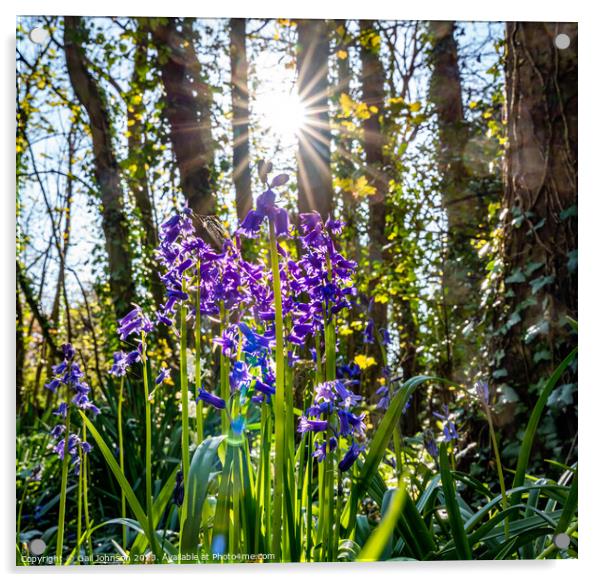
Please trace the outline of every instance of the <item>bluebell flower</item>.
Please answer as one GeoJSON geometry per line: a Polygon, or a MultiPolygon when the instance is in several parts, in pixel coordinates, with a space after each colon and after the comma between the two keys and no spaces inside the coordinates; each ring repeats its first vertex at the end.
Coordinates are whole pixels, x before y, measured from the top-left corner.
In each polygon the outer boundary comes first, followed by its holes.
{"type": "Polygon", "coordinates": [[[488,383],[485,381],[480,380],[475,383],[475,389],[478,397],[483,405],[486,407],[489,405],[489,401],[490,395],[488,383]]]}
{"type": "Polygon", "coordinates": [[[221,336],[213,339],[213,343],[221,347],[221,350],[224,356],[231,358],[235,357],[238,349],[238,326],[232,325],[224,329],[221,336]]]}
{"type": "Polygon", "coordinates": [[[423,442],[425,447],[427,451],[433,459],[437,460],[438,456],[438,448],[434,438],[433,432],[429,429],[426,429],[423,434],[423,442]]]}
{"type": "Polygon", "coordinates": [[[329,452],[334,452],[338,446],[338,442],[335,437],[331,437],[328,441],[315,442],[314,445],[315,450],[312,454],[312,457],[317,458],[318,462],[322,462],[326,457],[327,451],[327,447],[329,452]]]}
{"type": "Polygon", "coordinates": [[[364,330],[363,337],[363,342],[366,344],[372,344],[375,342],[374,329],[375,326],[374,321],[371,317],[367,323],[364,330]]]}
{"type": "Polygon", "coordinates": [[[299,421],[298,426],[298,432],[302,434],[309,431],[314,432],[322,432],[328,429],[328,420],[312,420],[308,419],[305,415],[302,415],[299,421]]]}
{"type": "Polygon", "coordinates": [[[56,416],[60,416],[64,418],[66,418],[67,415],[68,405],[66,402],[61,402],[58,407],[53,413],[56,416]]]}
{"type": "Polygon", "coordinates": [[[255,379],[254,386],[255,390],[256,390],[263,394],[270,396],[275,394],[275,390],[274,386],[266,383],[259,379],[255,379]]]}
{"type": "Polygon", "coordinates": [[[223,399],[201,388],[198,391],[197,400],[196,398],[197,403],[200,400],[218,409],[225,409],[226,404],[223,399]]]}
{"type": "Polygon", "coordinates": [[[245,323],[241,321],[239,328],[243,335],[244,340],[243,345],[243,351],[247,352],[251,354],[259,352],[263,350],[270,350],[275,344],[275,335],[273,330],[269,333],[260,334],[254,331],[245,323]]]}
{"type": "Polygon", "coordinates": [[[248,238],[256,238],[260,232],[261,226],[266,218],[273,224],[276,236],[288,236],[289,232],[289,221],[288,214],[285,209],[281,208],[276,205],[276,194],[270,187],[257,198],[255,209],[250,211],[241,223],[237,232],[248,238]]]}
{"type": "Polygon", "coordinates": [[[234,391],[248,388],[252,377],[249,373],[247,364],[242,361],[237,361],[232,364],[229,377],[231,391],[234,391]]]}
{"type": "Polygon", "coordinates": [[[156,379],[155,382],[156,385],[160,385],[164,382],[171,377],[171,369],[164,365],[161,369],[161,370],[156,379]]]}
{"type": "Polygon", "coordinates": [[[54,446],[53,451],[56,453],[60,460],[63,460],[66,452],[70,455],[75,474],[79,474],[80,458],[79,451],[84,455],[87,454],[92,450],[92,446],[87,442],[80,439],[77,435],[72,433],[65,439],[64,437],[54,446]],[[65,449],[65,441],[67,441],[67,451],[65,449]]]}
{"type": "Polygon", "coordinates": [[[443,413],[433,412],[435,417],[442,421],[443,425],[443,433],[445,442],[449,442],[455,439],[459,438],[455,424],[450,416],[449,410],[447,405],[443,405],[443,413]]]}
{"type": "Polygon", "coordinates": [[[139,334],[143,332],[147,333],[153,330],[153,325],[149,318],[145,315],[139,306],[135,305],[134,307],[126,316],[119,320],[118,332],[121,340],[125,340],[130,334],[139,334]]]}
{"type": "Polygon", "coordinates": [[[353,442],[348,450],[343,457],[339,463],[339,467],[340,471],[344,472],[350,469],[364,449],[364,447],[359,445],[355,442],[353,442]]]}
{"type": "Polygon", "coordinates": [[[62,424],[56,424],[50,432],[51,437],[55,439],[55,440],[60,438],[65,431],[66,427],[62,424]]]}
{"type": "Polygon", "coordinates": [[[380,397],[376,405],[377,408],[381,410],[387,410],[390,404],[390,389],[388,384],[384,384],[378,388],[375,392],[376,395],[380,397]]]}

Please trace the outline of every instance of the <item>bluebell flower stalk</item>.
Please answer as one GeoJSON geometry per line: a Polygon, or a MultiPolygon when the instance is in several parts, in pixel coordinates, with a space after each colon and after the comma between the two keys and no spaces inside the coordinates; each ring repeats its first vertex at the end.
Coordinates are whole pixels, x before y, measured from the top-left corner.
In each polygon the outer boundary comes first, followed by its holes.
{"type": "MultiPolygon", "coordinates": [[[[285,511],[284,502],[284,478],[289,474],[287,462],[286,432],[287,418],[286,403],[288,399],[285,393],[285,347],[282,285],[279,260],[279,249],[277,240],[278,236],[288,236],[288,215],[285,209],[279,208],[276,204],[276,195],[272,188],[283,185],[288,181],[288,176],[284,174],[275,177],[265,191],[258,197],[255,209],[251,210],[242,222],[238,230],[239,234],[253,238],[259,235],[262,225],[267,219],[269,231],[269,249],[272,280],[273,304],[273,316],[269,305],[265,318],[273,318],[275,338],[275,392],[273,400],[274,409],[275,461],[271,533],[271,549],[277,561],[282,560],[285,548],[283,529],[285,511]]],[[[251,341],[255,339],[241,326],[241,330],[245,335],[246,341],[251,341]]],[[[268,169],[264,178],[266,185],[268,169]]],[[[265,347],[271,347],[269,340],[265,347]]]]}
{"type": "MultiPolygon", "coordinates": [[[[187,307],[183,301],[180,308],[180,388],[181,410],[181,445],[182,467],[185,496],[180,515],[180,524],[181,528],[186,518],[186,493],[190,463],[189,409],[188,404],[188,380],[187,357],[187,307]]],[[[182,285],[183,292],[186,292],[185,285],[182,285]]]]}
{"type": "MultiPolygon", "coordinates": [[[[200,276],[197,282],[197,287],[195,311],[195,387],[200,389],[201,383],[201,315],[200,311],[201,295],[201,283],[200,276]]],[[[196,408],[196,415],[197,445],[200,445],[204,438],[203,421],[203,401],[197,401],[196,408]]],[[[200,268],[201,264],[199,259],[197,266],[197,272],[200,272],[200,268]]]]}
{"type": "Polygon", "coordinates": [[[52,368],[54,377],[44,386],[53,392],[57,392],[61,386],[66,387],[68,399],[60,403],[54,415],[63,419],[63,424],[58,424],[51,430],[51,436],[58,441],[53,450],[61,461],[61,477],[57,539],[57,565],[62,565],[62,557],[65,523],[67,485],[69,466],[69,461],[73,463],[75,473],[79,476],[81,460],[91,449],[91,445],[70,432],[71,424],[71,408],[75,407],[84,412],[88,410],[95,414],[100,412],[88,397],[90,390],[89,386],[83,379],[84,374],[74,360],[76,351],[70,343],[64,343],[61,349],[63,353],[63,360],[52,368]],[[72,391],[76,394],[71,398],[68,391],[72,391]]]}
{"type": "MultiPolygon", "coordinates": [[[[69,456],[64,449],[61,468],[61,482],[59,508],[59,512],[57,536],[56,561],[57,565],[62,565],[64,532],[65,522],[66,499],[66,495],[68,472],[69,456]]],[[[63,442],[67,443],[67,435],[69,435],[70,425],[70,408],[68,404],[65,417],[65,437],[63,442]]]]}
{"type": "MultiPolygon", "coordinates": [[[[124,448],[123,429],[123,407],[124,397],[123,392],[125,379],[122,375],[120,382],[120,386],[118,398],[117,414],[118,434],[119,462],[121,471],[125,474],[124,448]]],[[[121,488],[121,517],[125,520],[127,516],[127,509],[125,491],[121,488]]],[[[122,547],[125,551],[127,548],[127,527],[124,523],[122,526],[122,547]]]]}
{"type": "MultiPolygon", "coordinates": [[[[503,472],[503,468],[499,451],[496,434],[491,413],[490,404],[490,395],[488,382],[480,380],[475,383],[475,389],[477,396],[484,411],[487,419],[491,440],[495,458],[498,477],[502,498],[502,507],[504,510],[507,508],[508,502],[503,472]]],[[[504,519],[504,528],[506,541],[509,537],[509,518],[504,519]]]]}
{"type": "Polygon", "coordinates": [[[280,560],[282,555],[282,546],[283,503],[284,487],[283,480],[286,473],[285,444],[285,393],[284,376],[285,372],[284,351],[284,330],[280,274],[276,237],[276,231],[274,224],[270,221],[269,229],[270,251],[274,297],[276,340],[275,354],[276,366],[276,390],[274,398],[275,438],[275,463],[274,488],[272,538],[272,552],[276,555],[276,560],[280,560]]]}
{"type": "Polygon", "coordinates": [[[145,478],[146,500],[147,518],[151,535],[150,545],[155,556],[159,556],[159,550],[154,529],[153,495],[152,488],[152,412],[151,408],[148,373],[148,361],[146,350],[146,331],[141,331],[140,335],[141,355],[143,379],[145,402],[145,431],[146,435],[145,442],[145,478]]]}

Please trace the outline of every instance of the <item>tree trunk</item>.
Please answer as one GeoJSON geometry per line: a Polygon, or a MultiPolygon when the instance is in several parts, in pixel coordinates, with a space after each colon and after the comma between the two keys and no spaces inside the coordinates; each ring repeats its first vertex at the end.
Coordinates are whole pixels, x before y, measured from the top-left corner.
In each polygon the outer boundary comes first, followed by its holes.
{"type": "Polygon", "coordinates": [[[504,174],[505,187],[503,205],[504,212],[502,250],[504,274],[501,291],[506,299],[502,308],[496,314],[499,328],[494,347],[496,354],[494,377],[514,388],[521,400],[529,405],[536,396],[528,388],[545,379],[576,342],[565,317],[577,318],[577,24],[529,23],[513,23],[507,25],[507,53],[506,66],[508,146],[504,174]],[[570,37],[570,47],[563,50],[556,48],[554,41],[559,32],[570,37]]]}
{"type": "Polygon", "coordinates": [[[25,355],[25,346],[24,323],[23,310],[19,291],[19,287],[17,284],[16,291],[16,376],[16,410],[18,415],[23,402],[23,393],[24,387],[23,383],[24,377],[25,355]]]}
{"type": "Polygon", "coordinates": [[[151,156],[148,150],[148,145],[144,139],[144,129],[142,120],[145,109],[144,97],[147,86],[146,73],[148,66],[148,52],[147,33],[145,29],[141,27],[137,32],[137,42],[134,54],[134,66],[126,99],[128,115],[128,181],[138,213],[142,229],[141,236],[143,260],[146,268],[151,294],[156,307],[162,303],[164,288],[160,280],[155,260],[154,251],[158,245],[157,228],[153,214],[153,205],[148,181],[147,166],[152,163],[151,156]]]}
{"type": "Polygon", "coordinates": [[[318,211],[324,220],[333,212],[333,191],[331,167],[331,131],[329,117],[329,87],[328,78],[329,34],[327,22],[323,20],[298,20],[297,24],[298,36],[297,61],[298,87],[299,97],[306,110],[306,119],[303,127],[299,129],[298,170],[298,213],[318,211]]]}
{"type": "MultiPolygon", "coordinates": [[[[372,110],[367,118],[363,120],[363,143],[369,183],[375,188],[375,193],[369,197],[369,218],[368,223],[370,269],[377,274],[370,283],[371,297],[375,296],[373,290],[377,287],[385,268],[386,257],[383,251],[387,244],[386,231],[386,200],[389,180],[386,171],[384,125],[385,75],[380,56],[380,38],[371,21],[361,20],[360,25],[360,44],[362,101],[372,110]]],[[[376,329],[387,328],[387,303],[373,303],[372,314],[376,329]]]]}
{"type": "Polygon", "coordinates": [[[246,19],[234,18],[230,20],[230,51],[231,73],[233,144],[233,180],[235,188],[237,215],[240,222],[244,219],[253,206],[250,158],[249,129],[249,103],[248,80],[248,66],[246,50],[246,19]]]}
{"type": "Polygon", "coordinates": [[[134,297],[134,287],[131,262],[128,245],[128,227],[123,207],[123,192],[121,187],[119,166],[112,145],[110,119],[100,88],[86,67],[86,59],[82,44],[84,29],[80,17],[66,16],[64,41],[67,69],[75,95],[88,114],[94,155],[95,174],[100,190],[102,206],[102,225],[105,237],[108,257],[110,290],[112,299],[117,316],[122,316],[129,310],[134,297]]]}
{"type": "Polygon", "coordinates": [[[463,338],[462,331],[471,315],[478,307],[482,266],[473,244],[486,220],[486,207],[470,188],[470,176],[464,157],[469,136],[463,108],[461,78],[459,69],[457,44],[454,36],[455,22],[434,21],[429,24],[432,46],[432,73],[430,83],[430,98],[434,105],[438,123],[438,161],[442,202],[447,220],[442,275],[442,308],[445,325],[444,335],[447,346],[447,357],[441,363],[439,373],[447,378],[462,382],[467,381],[464,373],[475,354],[475,346],[471,345],[470,338],[463,338]]]}
{"type": "Polygon", "coordinates": [[[182,190],[190,208],[198,217],[215,213],[213,169],[213,148],[211,128],[211,94],[208,85],[201,78],[201,67],[194,48],[191,20],[169,18],[167,24],[155,26],[152,31],[159,52],[158,63],[164,88],[166,105],[165,114],[170,126],[172,144],[180,176],[182,190]]]}
{"type": "MultiPolygon", "coordinates": [[[[352,38],[348,31],[345,20],[335,20],[334,25],[337,42],[336,46],[337,64],[337,83],[334,97],[339,103],[343,95],[350,96],[352,72],[350,64],[349,50],[352,38]]],[[[342,190],[342,217],[345,223],[345,237],[347,256],[358,262],[360,258],[359,251],[357,218],[357,200],[351,188],[342,190]]],[[[334,165],[337,177],[343,180],[353,180],[355,168],[353,157],[353,139],[349,131],[340,126],[334,140],[335,146],[334,165]]]]}

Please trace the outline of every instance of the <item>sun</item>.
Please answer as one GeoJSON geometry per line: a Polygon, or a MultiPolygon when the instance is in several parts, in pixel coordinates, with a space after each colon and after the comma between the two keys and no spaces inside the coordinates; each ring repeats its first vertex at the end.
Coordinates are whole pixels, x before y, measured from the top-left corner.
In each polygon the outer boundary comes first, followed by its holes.
{"type": "Polygon", "coordinates": [[[283,91],[271,91],[258,96],[256,103],[256,110],[260,120],[261,126],[270,132],[274,138],[285,144],[295,141],[302,128],[307,124],[308,116],[307,108],[302,102],[296,91],[287,92],[283,91]]]}

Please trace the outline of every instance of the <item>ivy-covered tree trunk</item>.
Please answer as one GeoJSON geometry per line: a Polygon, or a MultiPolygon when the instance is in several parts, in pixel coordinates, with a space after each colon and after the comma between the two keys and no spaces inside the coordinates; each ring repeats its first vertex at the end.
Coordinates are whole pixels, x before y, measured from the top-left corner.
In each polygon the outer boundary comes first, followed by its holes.
{"type": "Polygon", "coordinates": [[[297,65],[299,97],[306,110],[305,122],[299,130],[298,173],[298,213],[317,211],[325,220],[333,209],[333,191],[331,167],[331,132],[329,116],[329,86],[328,79],[329,31],[327,22],[322,20],[298,20],[297,24],[298,38],[297,65]]]}
{"type": "Polygon", "coordinates": [[[148,32],[141,26],[137,32],[136,45],[133,62],[133,70],[130,80],[130,87],[126,97],[128,116],[128,161],[127,166],[128,181],[140,222],[143,259],[148,275],[150,291],[154,302],[157,307],[163,302],[163,286],[159,277],[159,273],[155,267],[154,249],[158,246],[157,226],[153,214],[153,203],[149,186],[147,169],[152,165],[152,144],[145,139],[143,117],[145,110],[144,96],[147,88],[147,73],[149,65],[148,48],[148,32]]]}
{"type": "Polygon", "coordinates": [[[433,21],[428,24],[432,46],[431,63],[430,98],[434,105],[438,125],[437,156],[439,169],[441,198],[447,221],[442,273],[441,311],[444,328],[445,348],[442,353],[439,373],[444,377],[463,382],[467,380],[465,373],[476,353],[470,334],[465,334],[461,331],[471,322],[467,318],[478,309],[481,278],[483,269],[474,244],[486,220],[486,207],[477,194],[471,190],[471,176],[465,161],[466,148],[469,137],[469,132],[464,112],[457,44],[454,35],[456,27],[454,21],[433,21]]]}
{"type": "Polygon", "coordinates": [[[194,41],[191,24],[188,19],[168,18],[167,23],[154,26],[152,32],[158,51],[158,64],[165,92],[165,115],[169,123],[171,140],[180,176],[181,187],[190,209],[198,216],[210,215],[215,213],[213,170],[214,159],[211,126],[211,93],[208,85],[202,78],[201,66],[194,49],[194,41]]]}
{"type": "MultiPolygon", "coordinates": [[[[507,130],[508,142],[504,181],[502,252],[504,280],[501,285],[504,309],[496,314],[498,327],[494,345],[493,375],[497,382],[511,387],[528,407],[537,396],[539,386],[577,342],[566,317],[577,318],[577,24],[528,23],[509,23],[506,30],[507,48],[506,71],[507,97],[507,130]],[[568,35],[571,45],[563,51],[557,48],[554,41],[559,32],[568,35]]],[[[569,429],[569,418],[558,424],[562,430],[569,429]]],[[[570,396],[570,385],[563,387],[570,396]]]]}
{"type": "MultiPolygon", "coordinates": [[[[387,244],[386,231],[386,202],[389,178],[386,172],[384,122],[385,84],[385,73],[380,57],[380,37],[372,21],[361,20],[360,25],[360,45],[362,101],[368,106],[370,113],[363,121],[363,144],[368,182],[374,188],[374,192],[368,199],[369,209],[368,227],[369,241],[369,288],[371,297],[375,297],[377,288],[381,282],[386,269],[385,248],[387,244]]],[[[374,319],[375,330],[387,329],[387,303],[376,301],[372,303],[370,316],[374,319]]],[[[375,354],[379,359],[378,349],[375,354]]]]}
{"type": "Polygon", "coordinates": [[[16,348],[16,412],[19,413],[23,402],[24,378],[24,371],[26,350],[25,345],[25,325],[21,300],[19,290],[18,284],[16,287],[16,348]]]}
{"type": "Polygon", "coordinates": [[[80,17],[69,16],[65,18],[64,45],[68,73],[75,95],[88,114],[93,148],[95,176],[100,189],[102,222],[108,257],[109,279],[111,296],[117,316],[122,316],[130,309],[135,293],[128,239],[128,226],[123,207],[123,195],[119,165],[112,144],[112,129],[104,97],[98,85],[88,69],[82,44],[86,33],[80,17]]]}
{"type": "Polygon", "coordinates": [[[237,215],[240,222],[244,219],[253,206],[251,169],[250,161],[249,126],[248,64],[246,49],[246,19],[234,18],[230,20],[230,47],[233,137],[233,180],[235,188],[237,215]]]}

